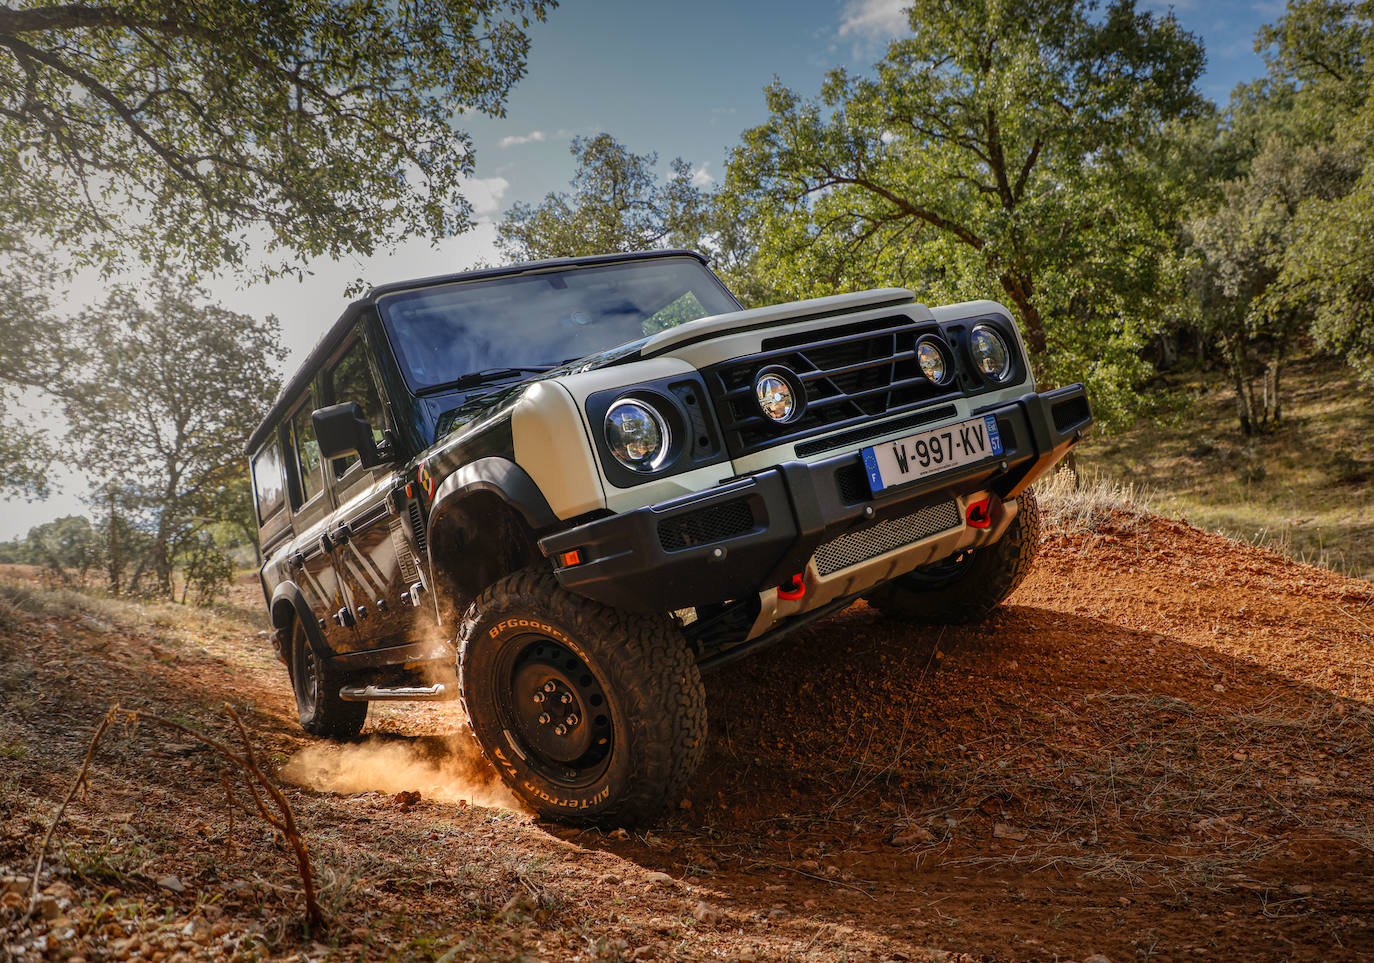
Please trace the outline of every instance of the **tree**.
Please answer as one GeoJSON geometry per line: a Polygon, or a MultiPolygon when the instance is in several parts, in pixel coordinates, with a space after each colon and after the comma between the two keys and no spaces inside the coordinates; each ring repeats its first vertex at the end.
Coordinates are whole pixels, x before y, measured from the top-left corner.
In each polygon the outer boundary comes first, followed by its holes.
{"type": "Polygon", "coordinates": [[[52,309],[54,274],[47,261],[26,247],[20,239],[6,238],[0,232],[0,262],[7,262],[11,270],[0,270],[0,493],[42,498],[48,491],[45,469],[55,453],[44,429],[21,415],[20,392],[40,390],[52,384],[65,367],[68,351],[52,309]]]}
{"type": "Polygon", "coordinates": [[[1142,326],[1154,322],[1157,292],[1173,280],[1162,276],[1181,199],[1153,159],[1169,151],[1164,124],[1202,109],[1195,85],[1204,61],[1200,44],[1170,17],[1137,12],[1131,0],[1116,0],[1100,10],[1076,1],[918,0],[908,12],[915,36],[893,42],[872,77],[832,71],[818,101],[809,101],[777,82],[766,90],[770,119],[745,133],[729,164],[726,188],[767,239],[762,264],[798,294],[821,293],[854,283],[910,281],[925,294],[983,296],[995,284],[1019,313],[1031,351],[1056,374],[1088,374],[1108,384],[1139,373],[1134,357],[1142,326]]]}
{"type": "Polygon", "coordinates": [[[1251,435],[1278,424],[1282,414],[1280,387],[1282,365],[1309,318],[1306,304],[1274,295],[1272,287],[1282,271],[1296,230],[1295,216],[1305,203],[1344,196],[1359,171],[1358,158],[1331,144],[1296,147],[1276,133],[1253,162],[1246,176],[1222,184],[1220,205],[1192,218],[1188,226],[1201,260],[1197,282],[1203,328],[1219,337],[1236,394],[1237,414],[1242,434],[1251,435]],[[1256,389],[1255,355],[1264,352],[1262,388],[1256,389]]]}
{"type": "Polygon", "coordinates": [[[119,268],[133,255],[149,263],[178,262],[194,269],[255,264],[249,249],[265,249],[279,260],[267,272],[313,257],[369,252],[410,235],[446,236],[469,228],[471,207],[461,196],[463,180],[475,171],[471,137],[453,126],[453,115],[472,110],[501,116],[507,94],[524,72],[529,17],[543,18],[554,0],[411,0],[403,3],[339,2],[332,0],[111,0],[0,8],[0,237],[44,235],[87,263],[119,268]]]}
{"type": "Polygon", "coordinates": [[[102,480],[105,492],[118,492],[146,515],[151,541],[128,583],[133,591],[146,571],[151,573],[158,591],[171,595],[174,558],[180,544],[191,545],[193,536],[213,520],[197,510],[217,497],[228,475],[241,475],[242,445],[271,400],[277,381],[275,367],[283,357],[275,318],[261,321],[209,304],[205,290],[164,272],[146,293],[117,287],[103,304],[82,314],[78,328],[80,362],[64,399],[71,439],[85,469],[102,480]]]}
{"type": "Polygon", "coordinates": [[[691,165],[679,157],[672,162],[670,178],[661,183],[656,172],[657,153],[633,154],[607,132],[590,138],[574,137],[570,150],[577,162],[570,192],[550,192],[538,206],[516,202],[506,213],[498,227],[498,243],[504,254],[518,261],[648,249],[665,246],[696,247],[701,244],[708,208],[707,193],[695,184],[691,165]]]}
{"type": "Polygon", "coordinates": [[[1353,169],[1342,188],[1312,194],[1296,212],[1293,235],[1285,251],[1282,268],[1269,301],[1275,310],[1304,310],[1312,316],[1310,331],[1317,345],[1344,358],[1368,383],[1374,383],[1374,258],[1368,242],[1369,225],[1374,222],[1374,120],[1374,1],[1294,0],[1278,23],[1262,31],[1259,46],[1269,48],[1270,76],[1294,89],[1292,112],[1302,124],[1329,145],[1327,150],[1349,159],[1353,169]]]}

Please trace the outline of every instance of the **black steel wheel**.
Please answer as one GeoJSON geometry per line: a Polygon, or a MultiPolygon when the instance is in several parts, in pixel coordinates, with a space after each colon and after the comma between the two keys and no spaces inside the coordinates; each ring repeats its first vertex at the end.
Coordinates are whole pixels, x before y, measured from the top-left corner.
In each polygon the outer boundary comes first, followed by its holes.
{"type": "Polygon", "coordinates": [[[345,681],[332,673],[310,644],[303,625],[298,621],[294,627],[291,648],[290,675],[297,705],[300,723],[305,730],[313,735],[344,739],[358,736],[365,722],[368,706],[367,702],[351,702],[340,699],[338,693],[345,681]]]}
{"type": "Polygon", "coordinates": [[[646,819],[677,799],[701,758],[706,730],[704,692],[696,665],[682,635],[668,619],[622,613],[566,591],[548,571],[526,570],[499,580],[470,605],[459,632],[459,670],[462,698],[474,736],[502,777],[521,798],[543,816],[570,822],[627,825],[646,819]]]}
{"type": "Polygon", "coordinates": [[[1017,498],[1017,513],[1000,540],[992,545],[963,552],[893,579],[864,595],[869,604],[888,617],[903,621],[928,624],[961,624],[979,621],[988,616],[1021,582],[1030,570],[1039,544],[1039,511],[1034,491],[1028,490],[1017,498]]]}

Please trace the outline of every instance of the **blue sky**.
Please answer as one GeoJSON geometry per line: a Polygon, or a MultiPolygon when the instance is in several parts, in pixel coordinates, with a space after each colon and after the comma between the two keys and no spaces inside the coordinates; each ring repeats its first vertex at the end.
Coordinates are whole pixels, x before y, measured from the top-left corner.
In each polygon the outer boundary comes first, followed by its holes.
{"type": "MultiPolygon", "coordinates": [[[[228,308],[257,316],[278,315],[290,354],[286,369],[292,371],[344,306],[343,288],[358,276],[376,282],[448,272],[500,258],[494,246],[494,222],[514,200],[537,202],[547,192],[566,188],[574,164],[568,150],[572,136],[610,132],[636,153],[656,151],[663,166],[679,155],[693,164],[703,184],[719,177],[726,158],[741,131],[765,120],[762,88],[775,78],[806,94],[816,93],[827,70],[841,65],[860,72],[879,59],[889,40],[907,29],[902,0],[790,0],[786,3],[719,0],[667,3],[660,0],[567,0],[542,23],[534,24],[528,73],[509,98],[506,118],[459,117],[455,123],[473,133],[478,173],[466,192],[479,218],[476,231],[435,244],[420,238],[372,259],[313,263],[308,277],[244,287],[230,277],[210,283],[211,293],[228,308]]],[[[1279,0],[1186,0],[1142,5],[1157,12],[1173,11],[1185,28],[1202,36],[1209,56],[1201,92],[1222,104],[1236,84],[1263,74],[1263,61],[1252,49],[1257,28],[1283,14],[1279,0]]],[[[62,490],[40,505],[0,501],[0,540],[23,534],[31,525],[83,510],[84,479],[57,466],[52,476],[62,490]]],[[[68,301],[75,309],[102,297],[102,284],[89,278],[75,286],[68,301]]]]}
{"type": "MultiPolygon", "coordinates": [[[[567,150],[571,136],[610,132],[635,152],[657,151],[662,163],[681,155],[709,177],[717,177],[740,131],[765,120],[762,89],[776,77],[792,88],[814,94],[829,68],[842,65],[861,72],[881,57],[889,39],[908,30],[902,0],[794,0],[785,4],[699,0],[691,4],[625,0],[570,0],[531,30],[532,48],[528,74],[510,97],[506,119],[470,118],[463,123],[475,136],[481,178],[500,179],[501,201],[536,201],[549,191],[565,188],[573,164],[567,150]]],[[[1159,14],[1172,10],[1185,28],[1204,37],[1209,65],[1202,86],[1205,95],[1223,104],[1236,84],[1263,73],[1263,61],[1252,49],[1257,28],[1281,15],[1284,3],[1187,0],[1180,3],[1142,3],[1159,14]]]]}

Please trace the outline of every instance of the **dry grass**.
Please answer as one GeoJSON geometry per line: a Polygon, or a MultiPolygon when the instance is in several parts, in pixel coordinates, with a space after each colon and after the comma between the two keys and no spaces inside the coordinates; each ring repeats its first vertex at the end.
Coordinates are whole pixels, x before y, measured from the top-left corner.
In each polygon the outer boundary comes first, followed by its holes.
{"type": "Polygon", "coordinates": [[[1374,390],[1361,384],[1345,366],[1324,358],[1305,358],[1285,369],[1285,419],[1277,429],[1256,438],[1244,438],[1236,427],[1232,392],[1217,374],[1179,376],[1173,387],[1180,401],[1174,411],[1147,418],[1114,436],[1096,435],[1078,449],[1078,464],[1085,475],[1119,480],[1124,490],[1148,491],[1150,507],[1161,514],[1355,577],[1374,580],[1374,390]]]}
{"type": "Polygon", "coordinates": [[[1121,483],[1097,473],[1080,474],[1063,467],[1047,479],[1037,483],[1036,490],[1043,524],[1048,532],[1059,534],[1089,534],[1099,532],[1109,520],[1139,520],[1150,512],[1147,502],[1131,483],[1121,483]]]}

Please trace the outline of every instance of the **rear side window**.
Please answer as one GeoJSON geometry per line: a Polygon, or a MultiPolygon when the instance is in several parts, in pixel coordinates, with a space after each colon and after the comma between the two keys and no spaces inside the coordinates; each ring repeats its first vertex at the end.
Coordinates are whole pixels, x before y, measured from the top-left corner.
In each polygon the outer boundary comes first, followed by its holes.
{"type": "MultiPolygon", "coordinates": [[[[358,340],[330,371],[326,379],[329,404],[356,402],[361,408],[364,416],[371,426],[374,441],[381,443],[386,425],[381,400],[368,364],[366,347],[363,341],[358,340]]],[[[339,477],[358,460],[356,454],[333,460],[335,477],[339,477]]]]}
{"type": "Polygon", "coordinates": [[[311,406],[307,404],[297,411],[290,421],[290,444],[296,460],[296,475],[300,488],[295,500],[297,508],[311,500],[322,488],[321,458],[311,419],[311,406]]]}
{"type": "Polygon", "coordinates": [[[263,524],[283,507],[285,500],[285,490],[283,468],[279,443],[274,441],[256,455],[252,462],[252,475],[259,522],[263,524]]]}

